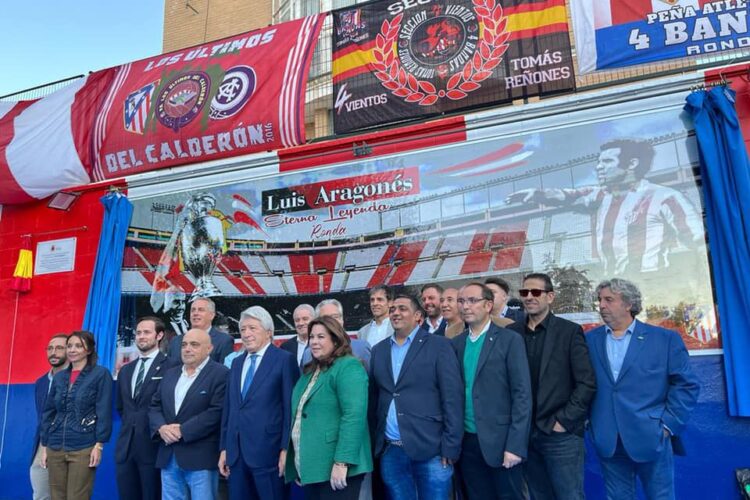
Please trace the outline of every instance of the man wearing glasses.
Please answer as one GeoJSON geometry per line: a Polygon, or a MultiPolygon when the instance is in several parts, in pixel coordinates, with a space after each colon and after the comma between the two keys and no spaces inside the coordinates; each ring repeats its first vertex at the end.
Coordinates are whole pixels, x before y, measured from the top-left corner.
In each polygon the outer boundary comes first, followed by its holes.
{"type": "Polygon", "coordinates": [[[596,392],[596,379],[589,356],[588,348],[580,325],[556,316],[550,311],[555,295],[550,277],[542,273],[532,273],[525,277],[519,293],[524,303],[527,315],[525,324],[515,323],[509,327],[522,335],[525,343],[531,380],[532,398],[533,405],[528,455],[525,472],[533,498],[552,498],[583,499],[584,451],[584,425],[591,402],[596,392]]]}
{"type": "Polygon", "coordinates": [[[465,390],[464,435],[459,465],[468,500],[481,500],[489,498],[528,499],[528,491],[520,464],[527,454],[527,450],[531,412],[531,390],[523,340],[516,332],[498,326],[489,318],[493,307],[493,291],[484,284],[471,282],[460,290],[458,304],[468,328],[465,332],[451,340],[461,367],[465,390]]]}
{"type": "Polygon", "coordinates": [[[68,366],[66,349],[67,341],[67,335],[61,333],[53,336],[49,341],[46,351],[46,355],[51,369],[40,377],[35,384],[35,403],[37,414],[37,425],[35,433],[32,460],[30,471],[30,479],[33,491],[33,500],[48,500],[50,496],[49,482],[47,469],[40,464],[40,441],[39,426],[52,379],[54,375],[68,366]]]}

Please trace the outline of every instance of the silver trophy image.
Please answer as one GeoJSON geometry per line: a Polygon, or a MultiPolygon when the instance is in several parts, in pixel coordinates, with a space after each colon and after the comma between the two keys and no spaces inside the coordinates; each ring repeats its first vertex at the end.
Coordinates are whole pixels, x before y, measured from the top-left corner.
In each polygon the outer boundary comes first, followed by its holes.
{"type": "Polygon", "coordinates": [[[211,214],[215,207],[217,201],[213,195],[204,192],[193,195],[186,205],[182,213],[183,224],[180,236],[180,249],[184,268],[191,274],[194,279],[195,288],[191,297],[191,302],[198,298],[217,296],[222,294],[213,281],[213,275],[226,250],[226,240],[221,218],[211,214]]]}

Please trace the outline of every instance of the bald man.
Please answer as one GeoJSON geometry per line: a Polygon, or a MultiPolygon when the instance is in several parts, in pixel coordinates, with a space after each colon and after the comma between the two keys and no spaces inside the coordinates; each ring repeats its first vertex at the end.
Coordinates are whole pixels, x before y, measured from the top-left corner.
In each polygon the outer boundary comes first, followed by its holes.
{"type": "Polygon", "coordinates": [[[160,440],[156,463],[156,467],[161,469],[162,497],[177,500],[186,499],[188,490],[192,499],[215,500],[217,493],[220,425],[227,379],[228,368],[209,358],[213,348],[209,333],[202,329],[192,328],[181,339],[181,358],[183,365],[169,369],[164,375],[161,386],[153,398],[149,413],[150,426],[152,435],[160,440]]]}

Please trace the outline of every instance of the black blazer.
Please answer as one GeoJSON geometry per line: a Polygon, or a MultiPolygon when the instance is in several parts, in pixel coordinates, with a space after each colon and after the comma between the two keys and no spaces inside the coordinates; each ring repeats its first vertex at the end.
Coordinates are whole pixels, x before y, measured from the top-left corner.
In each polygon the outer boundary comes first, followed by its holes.
{"type": "Polygon", "coordinates": [[[175,415],[175,387],[182,373],[182,366],[176,366],[167,370],[160,386],[154,395],[150,406],[149,415],[151,434],[154,438],[159,439],[159,446],[155,467],[165,469],[174,454],[179,467],[186,470],[214,470],[217,466],[219,455],[219,441],[221,418],[227,380],[228,369],[222,364],[210,360],[188,390],[179,412],[175,415]],[[160,438],[158,430],[163,424],[179,423],[181,427],[182,439],[176,443],[167,446],[160,438]]]}
{"type": "Polygon", "coordinates": [[[282,343],[279,347],[284,350],[294,355],[296,361],[298,343],[296,335],[293,337],[288,339],[282,343]]]}
{"type": "MultiPolygon", "coordinates": [[[[438,327],[432,335],[443,336],[444,338],[447,325],[447,321],[444,319],[442,319],[438,327]]],[[[421,324],[420,329],[429,334],[429,330],[430,326],[426,318],[421,324]]]]}
{"type": "MultiPolygon", "coordinates": [[[[538,386],[538,392],[536,396],[536,416],[534,424],[545,433],[551,433],[556,419],[568,432],[583,436],[584,424],[588,414],[590,405],[596,392],[596,379],[589,355],[589,351],[581,325],[550,314],[542,350],[538,386]]],[[[508,327],[523,335],[525,334],[525,323],[514,323],[508,327]]]]}
{"type": "MultiPolygon", "coordinates": [[[[475,421],[480,448],[485,461],[489,466],[497,468],[502,466],[504,452],[508,451],[525,459],[527,454],[532,408],[530,377],[524,342],[519,334],[506,328],[501,328],[492,323],[486,333],[478,361],[472,393],[475,421]]],[[[468,334],[468,330],[451,340],[460,363],[462,377],[464,373],[463,361],[468,334]]]]}
{"type": "Polygon", "coordinates": [[[139,365],[140,358],[123,366],[118,374],[117,385],[115,396],[116,408],[121,417],[122,422],[115,449],[115,463],[123,463],[132,458],[140,464],[154,464],[159,444],[151,438],[148,414],[151,400],[154,394],[158,389],[165,372],[171,365],[170,358],[159,352],[154,359],[145,375],[141,391],[135,400],[132,396],[132,377],[135,370],[139,365]]]}
{"type": "Polygon", "coordinates": [[[524,310],[512,308],[508,307],[506,311],[505,317],[514,321],[515,322],[521,322],[525,324],[526,315],[524,310]]]}
{"type": "Polygon", "coordinates": [[[438,456],[455,460],[459,458],[463,431],[464,403],[464,388],[461,378],[458,361],[448,339],[430,334],[420,328],[415,335],[403,363],[397,383],[394,383],[391,362],[391,339],[387,338],[372,348],[370,385],[371,395],[370,409],[374,432],[375,456],[381,454],[385,448],[385,431],[388,408],[394,398],[401,438],[406,453],[413,460],[425,460],[438,456]]]}
{"type": "MultiPolygon", "coordinates": [[[[229,335],[211,326],[209,334],[213,348],[210,354],[210,359],[219,363],[223,363],[225,358],[234,351],[234,339],[229,335]]],[[[181,364],[181,349],[182,335],[176,335],[170,342],[168,348],[168,355],[174,364],[181,364]]]]}

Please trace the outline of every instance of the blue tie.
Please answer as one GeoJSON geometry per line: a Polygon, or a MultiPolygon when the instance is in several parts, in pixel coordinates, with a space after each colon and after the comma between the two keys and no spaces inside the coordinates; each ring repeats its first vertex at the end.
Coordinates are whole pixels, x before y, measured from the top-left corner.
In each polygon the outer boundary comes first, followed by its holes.
{"type": "Polygon", "coordinates": [[[248,368],[242,388],[242,399],[246,399],[245,398],[248,392],[254,376],[258,354],[255,353],[250,356],[251,360],[250,367],[248,368]]]}

